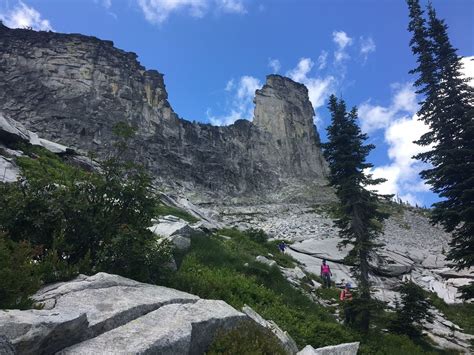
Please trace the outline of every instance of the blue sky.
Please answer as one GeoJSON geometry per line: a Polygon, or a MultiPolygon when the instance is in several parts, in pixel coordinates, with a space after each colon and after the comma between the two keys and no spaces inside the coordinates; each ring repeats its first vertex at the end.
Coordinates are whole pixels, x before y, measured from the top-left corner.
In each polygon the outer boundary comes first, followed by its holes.
{"type": "MultiPolygon", "coordinates": [[[[390,179],[381,188],[381,192],[397,194],[407,201],[429,206],[436,198],[418,178],[417,173],[422,166],[409,158],[420,149],[410,143],[426,129],[414,116],[417,101],[411,84],[415,78],[407,73],[416,64],[408,46],[410,35],[406,30],[408,21],[406,3],[402,0],[284,0],[262,1],[240,0],[23,0],[0,0],[0,18],[10,27],[31,26],[36,29],[51,29],[58,32],[86,34],[113,41],[118,48],[137,53],[143,66],[164,73],[170,102],[175,111],[185,119],[218,124],[227,124],[238,118],[252,119],[252,99],[254,90],[264,84],[266,74],[277,72],[307,85],[316,114],[315,121],[323,140],[330,117],[325,107],[327,98],[332,92],[344,98],[349,106],[357,105],[360,109],[361,125],[377,148],[369,157],[376,167],[373,174],[390,179]]],[[[434,0],[439,15],[447,20],[451,40],[461,56],[474,56],[474,0],[434,0]]],[[[466,61],[468,76],[474,76],[474,63],[466,61]]]]}

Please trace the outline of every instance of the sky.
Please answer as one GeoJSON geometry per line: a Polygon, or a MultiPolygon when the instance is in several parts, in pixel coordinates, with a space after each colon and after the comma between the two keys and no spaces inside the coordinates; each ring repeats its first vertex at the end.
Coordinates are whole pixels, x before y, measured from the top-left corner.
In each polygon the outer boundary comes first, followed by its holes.
{"type": "MultiPolygon", "coordinates": [[[[407,30],[408,18],[405,0],[102,0],[0,0],[0,18],[7,26],[70,33],[81,33],[113,41],[118,48],[136,53],[140,62],[148,69],[155,69],[164,74],[170,103],[177,114],[184,119],[227,126],[239,118],[252,120],[254,91],[264,85],[266,75],[276,73],[287,76],[306,85],[315,111],[314,121],[324,142],[330,118],[326,105],[329,95],[334,94],[344,99],[348,107],[358,106],[361,129],[369,135],[369,142],[377,146],[367,159],[374,164],[373,175],[388,180],[378,188],[381,193],[394,194],[408,203],[429,206],[438,199],[417,175],[424,166],[410,157],[422,149],[413,143],[427,128],[417,119],[416,113],[419,100],[412,85],[416,78],[408,73],[417,64],[409,48],[410,34],[407,30]]],[[[466,76],[474,77],[474,13],[474,0],[432,0],[438,14],[448,22],[450,40],[464,59],[466,76]]]]}

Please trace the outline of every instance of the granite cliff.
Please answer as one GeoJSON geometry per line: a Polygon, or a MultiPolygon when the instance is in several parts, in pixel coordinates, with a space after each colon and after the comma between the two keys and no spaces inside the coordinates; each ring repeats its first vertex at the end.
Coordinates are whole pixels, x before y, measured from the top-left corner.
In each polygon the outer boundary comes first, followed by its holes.
{"type": "Polygon", "coordinates": [[[220,193],[221,196],[243,196],[265,191],[288,188],[300,189],[310,183],[320,186],[325,184],[326,166],[319,147],[319,138],[313,122],[313,112],[306,87],[287,78],[276,75],[269,75],[263,88],[255,93],[255,116],[253,122],[240,120],[229,126],[220,127],[190,122],[180,118],[170,106],[162,74],[154,70],[147,70],[136,60],[138,55],[115,48],[112,42],[81,35],[13,29],[0,25],[0,113],[23,124],[26,128],[47,139],[64,144],[84,152],[93,152],[102,158],[108,153],[113,142],[112,128],[117,122],[126,121],[137,128],[137,135],[131,145],[133,158],[144,163],[161,183],[178,190],[220,193]]]}

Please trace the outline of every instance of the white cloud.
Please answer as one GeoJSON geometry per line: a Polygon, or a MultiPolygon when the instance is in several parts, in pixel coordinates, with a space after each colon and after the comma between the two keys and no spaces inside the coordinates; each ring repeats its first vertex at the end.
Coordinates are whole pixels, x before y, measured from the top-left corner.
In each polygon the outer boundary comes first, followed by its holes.
{"type": "Polygon", "coordinates": [[[378,129],[387,128],[394,119],[402,114],[406,114],[413,115],[417,110],[417,102],[416,95],[412,86],[411,83],[401,84],[397,83],[392,85],[392,89],[395,91],[391,103],[389,107],[385,107],[377,105],[372,105],[369,100],[359,106],[359,116],[361,120],[361,129],[366,133],[370,133],[378,129]]]}
{"type": "Polygon", "coordinates": [[[279,60],[277,59],[275,59],[269,58],[268,65],[272,70],[273,73],[278,73],[281,68],[281,64],[279,60]]]}
{"type": "Polygon", "coordinates": [[[361,122],[361,128],[365,133],[370,133],[380,129],[384,129],[384,139],[389,148],[387,153],[390,160],[389,164],[376,167],[370,170],[374,177],[388,179],[385,183],[379,185],[374,189],[383,194],[394,194],[408,203],[422,205],[417,196],[417,192],[428,191],[428,187],[421,181],[418,175],[425,165],[411,157],[430,148],[422,147],[413,143],[429,130],[424,122],[419,120],[415,113],[417,109],[416,94],[411,83],[391,85],[394,92],[389,107],[371,105],[368,101],[359,106],[359,115],[361,122]]]}
{"type": "Polygon", "coordinates": [[[376,46],[374,41],[371,36],[366,38],[362,36],[360,38],[360,53],[363,58],[364,62],[364,64],[367,59],[369,54],[376,51],[376,46]]]}
{"type": "Polygon", "coordinates": [[[30,7],[20,0],[17,5],[11,10],[3,14],[0,14],[0,19],[7,27],[14,28],[31,28],[35,30],[40,30],[44,31],[53,30],[49,20],[42,18],[42,16],[37,10],[32,7],[30,7]]]}
{"type": "Polygon", "coordinates": [[[214,116],[209,108],[207,111],[207,115],[208,119],[211,124],[220,126],[225,125],[229,125],[240,119],[252,120],[254,107],[253,103],[253,99],[255,95],[255,91],[263,86],[257,78],[250,76],[242,76],[236,84],[232,78],[226,85],[226,90],[232,94],[230,113],[228,115],[220,116],[214,116]]]}
{"type": "MultiPolygon", "coordinates": [[[[331,76],[321,77],[312,77],[309,75],[315,63],[309,58],[301,58],[296,67],[288,71],[286,75],[295,81],[302,83],[307,87],[309,98],[315,111],[320,107],[324,105],[325,100],[333,91],[333,87],[335,83],[335,78],[331,76]]],[[[315,120],[317,124],[319,119],[316,114],[315,120]]]]}
{"type": "Polygon", "coordinates": [[[319,56],[317,62],[319,71],[325,68],[327,64],[328,51],[322,50],[320,55],[319,56]]]}
{"type": "Polygon", "coordinates": [[[351,45],[353,41],[351,37],[348,36],[346,32],[342,31],[334,31],[332,35],[333,35],[333,40],[336,44],[338,48],[337,49],[334,53],[335,63],[339,63],[346,59],[349,59],[350,57],[345,50],[347,46],[351,45]]]}
{"type": "Polygon", "coordinates": [[[162,24],[173,13],[182,12],[186,12],[193,17],[200,18],[204,17],[211,8],[215,8],[218,12],[227,13],[245,14],[247,11],[244,6],[242,0],[137,0],[138,3],[147,21],[148,21],[154,24],[162,24]]]}
{"type": "Polygon", "coordinates": [[[464,77],[470,78],[469,85],[473,87],[474,87],[474,56],[468,56],[470,57],[465,57],[462,59],[463,67],[462,73],[466,76],[464,77]]]}
{"type": "Polygon", "coordinates": [[[230,79],[226,84],[225,89],[225,91],[230,91],[234,88],[235,84],[234,83],[234,79],[230,79]]]}
{"type": "Polygon", "coordinates": [[[352,38],[349,37],[346,32],[342,31],[334,31],[333,34],[333,41],[338,45],[340,49],[344,49],[344,48],[352,43],[352,38]]]}
{"type": "Polygon", "coordinates": [[[227,13],[232,13],[243,14],[247,13],[247,11],[244,6],[241,0],[216,0],[217,6],[220,11],[227,13]]]}

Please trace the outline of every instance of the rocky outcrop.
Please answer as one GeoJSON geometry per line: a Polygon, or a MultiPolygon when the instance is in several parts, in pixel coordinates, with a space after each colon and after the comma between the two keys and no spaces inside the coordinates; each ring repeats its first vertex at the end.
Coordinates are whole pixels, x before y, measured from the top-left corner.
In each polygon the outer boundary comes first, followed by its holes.
{"type": "MultiPolygon", "coordinates": [[[[199,192],[200,197],[205,191],[213,196],[238,196],[288,186],[301,188],[307,181],[319,186],[325,182],[326,167],[321,155],[317,133],[313,123],[313,113],[306,87],[282,76],[270,75],[264,87],[256,93],[255,123],[241,120],[230,126],[221,127],[189,122],[179,118],[169,104],[162,73],[140,66],[135,54],[116,49],[111,42],[76,34],[64,34],[13,29],[0,25],[0,112],[21,123],[28,129],[49,140],[87,152],[94,152],[99,157],[110,154],[114,140],[112,129],[118,122],[125,121],[137,128],[137,135],[130,145],[130,158],[142,161],[161,182],[176,189],[199,192]]],[[[296,198],[292,192],[288,197],[296,198]]]]}
{"type": "Polygon", "coordinates": [[[21,311],[17,310],[0,311],[0,334],[6,338],[0,338],[0,350],[13,348],[17,354],[49,354],[57,352],[68,354],[100,353],[106,350],[112,353],[132,353],[189,354],[203,353],[210,344],[217,330],[232,328],[248,317],[222,301],[204,300],[196,296],[164,287],[144,284],[115,275],[100,273],[90,277],[80,276],[73,281],[49,285],[33,296],[37,303],[42,305],[42,309],[21,311]]]}
{"type": "Polygon", "coordinates": [[[334,346],[329,346],[321,348],[314,349],[312,346],[308,345],[299,352],[298,351],[297,355],[357,355],[359,346],[359,342],[355,342],[353,343],[347,343],[341,344],[334,346]]]}

